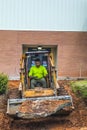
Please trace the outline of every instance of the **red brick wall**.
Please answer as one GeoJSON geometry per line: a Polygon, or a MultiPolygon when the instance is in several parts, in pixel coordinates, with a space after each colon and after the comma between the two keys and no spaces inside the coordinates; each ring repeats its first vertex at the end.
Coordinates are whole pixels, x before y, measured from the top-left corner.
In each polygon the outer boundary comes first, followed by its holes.
{"type": "Polygon", "coordinates": [[[80,72],[83,77],[87,77],[87,33],[85,32],[60,32],[34,31],[0,31],[0,55],[1,53],[0,60],[0,72],[2,72],[6,73],[11,77],[15,77],[19,76],[19,63],[20,57],[22,53],[22,46],[23,44],[32,45],[37,45],[35,44],[42,45],[58,45],[58,75],[61,76],[65,76],[78,77],[80,76],[80,72]]]}
{"type": "Polygon", "coordinates": [[[87,62],[87,33],[69,32],[71,33],[67,32],[63,32],[65,33],[62,33],[62,40],[60,44],[59,45],[59,75],[70,76],[78,76],[76,77],[80,76],[80,72],[81,72],[81,76],[86,77],[87,75],[87,64],[86,66],[87,62]]]}
{"type": "Polygon", "coordinates": [[[20,52],[19,48],[20,46],[18,45],[17,36],[17,32],[13,31],[0,31],[0,72],[3,72],[9,74],[7,75],[14,77],[12,76],[16,76],[18,75],[19,65],[19,58],[20,56],[19,53],[20,55],[19,50],[20,52]]]}

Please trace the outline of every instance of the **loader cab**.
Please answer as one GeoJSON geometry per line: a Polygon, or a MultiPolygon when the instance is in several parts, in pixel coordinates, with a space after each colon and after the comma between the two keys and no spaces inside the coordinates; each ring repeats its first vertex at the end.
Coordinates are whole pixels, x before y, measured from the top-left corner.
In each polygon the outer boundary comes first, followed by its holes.
{"type": "Polygon", "coordinates": [[[24,53],[26,54],[27,57],[28,55],[28,69],[31,70],[29,69],[33,66],[35,66],[35,59],[38,59],[39,57],[41,64],[42,65],[47,68],[45,69],[48,69],[48,55],[51,51],[51,49],[50,48],[46,49],[45,48],[40,50],[39,51],[36,47],[36,49],[34,48],[30,48],[29,47],[28,52],[24,53]]]}
{"type": "Polygon", "coordinates": [[[48,73],[48,79],[46,79],[47,86],[45,87],[49,87],[50,85],[51,76],[50,75],[50,69],[49,60],[48,56],[51,51],[50,49],[36,50],[31,48],[27,50],[29,51],[25,53],[26,58],[25,59],[25,63],[24,61],[25,65],[25,74],[26,72],[25,78],[25,82],[26,88],[30,88],[30,80],[28,76],[28,74],[30,70],[31,67],[34,66],[35,66],[35,59],[39,58],[41,63],[41,65],[42,65],[47,69],[48,73]]]}
{"type": "Polygon", "coordinates": [[[59,87],[58,82],[57,84],[56,72],[54,62],[53,52],[52,54],[51,49],[46,48],[48,49],[37,50],[32,48],[28,48],[30,49],[23,55],[22,56],[20,67],[21,71],[20,74],[20,78],[22,89],[21,93],[22,97],[28,98],[31,97],[39,97],[48,96],[57,95],[57,90],[59,87]],[[41,62],[41,66],[42,64],[45,68],[46,66],[47,72],[48,70],[48,75],[46,79],[46,88],[43,88],[43,86],[35,86],[34,90],[33,88],[32,90],[31,86],[30,82],[31,83],[30,79],[31,80],[28,75],[31,67],[35,65],[35,59],[38,59],[39,58],[41,62]]]}

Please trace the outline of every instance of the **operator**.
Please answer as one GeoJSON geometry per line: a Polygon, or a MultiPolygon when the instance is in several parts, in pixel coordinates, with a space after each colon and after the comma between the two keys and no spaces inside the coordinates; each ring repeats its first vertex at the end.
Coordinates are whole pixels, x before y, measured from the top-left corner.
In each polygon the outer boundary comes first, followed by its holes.
{"type": "Polygon", "coordinates": [[[35,66],[32,66],[30,69],[29,76],[31,80],[31,87],[32,89],[35,88],[35,87],[37,83],[41,83],[43,88],[46,88],[46,79],[44,78],[46,78],[48,74],[46,68],[45,67],[41,65],[40,59],[36,59],[35,62],[35,66]]]}

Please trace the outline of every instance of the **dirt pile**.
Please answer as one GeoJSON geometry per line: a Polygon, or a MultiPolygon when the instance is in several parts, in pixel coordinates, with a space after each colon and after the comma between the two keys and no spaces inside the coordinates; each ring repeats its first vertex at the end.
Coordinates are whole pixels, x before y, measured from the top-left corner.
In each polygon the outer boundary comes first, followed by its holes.
{"type": "Polygon", "coordinates": [[[12,99],[13,98],[19,98],[19,92],[18,90],[19,84],[21,82],[17,81],[12,80],[14,81],[9,81],[8,86],[8,98],[12,99]]]}
{"type": "Polygon", "coordinates": [[[6,95],[2,94],[4,95],[0,95],[0,130],[10,130],[9,125],[9,119],[6,115],[6,111],[7,103],[6,97],[7,99],[6,95]]]}
{"type": "Polygon", "coordinates": [[[7,100],[6,99],[6,94],[5,96],[4,94],[0,96],[0,111],[1,113],[6,111],[7,100]],[[4,108],[4,109],[3,110],[3,108],[4,108]]]}
{"type": "Polygon", "coordinates": [[[12,89],[10,88],[14,89],[12,88],[18,88],[19,86],[20,81],[16,80],[11,80],[10,82],[9,80],[8,87],[8,88],[12,89]]]}
{"type": "MultiPolygon", "coordinates": [[[[69,81],[59,81],[60,86],[63,86],[70,95],[72,95],[73,99],[74,106],[75,108],[74,110],[69,116],[65,117],[64,116],[58,117],[59,116],[45,118],[42,120],[28,121],[30,120],[19,120],[15,119],[13,120],[9,117],[6,115],[6,99],[5,95],[1,96],[0,97],[0,130],[87,130],[87,107],[85,103],[81,98],[77,98],[71,90],[69,86],[69,81]]],[[[9,88],[10,90],[15,89],[16,95],[15,95],[12,97],[17,96],[17,90],[19,83],[20,82],[16,82],[16,84],[13,80],[13,82],[10,82],[9,88]]]]}
{"type": "Polygon", "coordinates": [[[1,113],[0,114],[0,130],[10,130],[10,126],[9,123],[10,125],[10,121],[9,118],[5,115],[7,114],[1,113]]]}
{"type": "Polygon", "coordinates": [[[70,85],[69,81],[59,81],[60,86],[64,86],[65,90],[72,96],[73,100],[74,108],[75,108],[73,112],[72,112],[68,118],[71,122],[72,122],[73,126],[77,126],[82,127],[86,126],[87,128],[87,105],[82,98],[78,97],[80,98],[76,97],[76,96],[72,91],[70,87],[70,85]]]}
{"type": "Polygon", "coordinates": [[[67,100],[38,100],[34,101],[24,101],[20,107],[19,109],[20,113],[24,114],[22,115],[26,114],[24,115],[28,114],[30,118],[45,117],[48,115],[50,115],[57,111],[61,105],[70,102],[67,100]]]}

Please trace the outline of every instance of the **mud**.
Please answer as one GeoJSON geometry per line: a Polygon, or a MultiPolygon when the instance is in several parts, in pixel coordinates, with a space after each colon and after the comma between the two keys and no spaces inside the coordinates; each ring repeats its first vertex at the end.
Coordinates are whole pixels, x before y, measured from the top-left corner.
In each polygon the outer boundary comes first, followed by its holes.
{"type": "MultiPolygon", "coordinates": [[[[73,112],[68,116],[67,117],[63,116],[60,117],[56,116],[54,118],[54,116],[46,118],[45,117],[42,121],[41,119],[39,120],[34,120],[34,121],[13,119],[7,116],[6,113],[6,101],[7,103],[6,98],[7,100],[6,95],[4,95],[0,96],[0,130],[87,130],[87,106],[84,101],[80,98],[78,98],[74,95],[69,86],[69,82],[67,81],[59,81],[59,84],[65,88],[68,93],[72,95],[73,99],[74,106],[75,108],[73,112]]],[[[19,82],[15,81],[17,82],[12,81],[14,82],[10,82],[9,84],[10,94],[12,91],[10,90],[14,89],[16,93],[17,94],[17,90],[19,82]]],[[[13,95],[16,96],[17,96],[17,95],[13,95]]]]}

